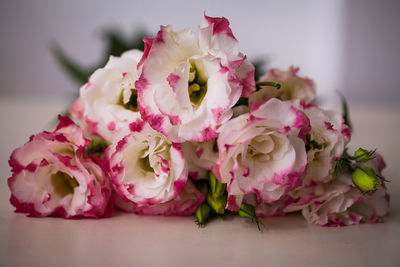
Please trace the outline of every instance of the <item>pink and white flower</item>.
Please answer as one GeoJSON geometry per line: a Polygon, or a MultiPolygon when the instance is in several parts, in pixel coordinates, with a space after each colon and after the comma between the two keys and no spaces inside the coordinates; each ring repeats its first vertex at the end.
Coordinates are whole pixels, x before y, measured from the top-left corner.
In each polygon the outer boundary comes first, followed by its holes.
{"type": "Polygon", "coordinates": [[[304,140],[310,127],[308,118],[289,102],[283,102],[277,99],[272,99],[261,105],[253,103],[251,112],[239,116],[222,125],[218,130],[219,136],[217,141],[220,154],[217,162],[213,169],[214,174],[223,183],[227,183],[228,199],[227,209],[235,210],[239,208],[244,195],[251,193],[256,193],[260,203],[271,203],[277,201],[286,191],[291,190],[297,186],[306,169],[307,157],[304,140]]]}
{"type": "Polygon", "coordinates": [[[23,146],[14,150],[10,158],[9,163],[12,168],[12,176],[7,180],[11,193],[10,203],[16,207],[16,212],[27,213],[31,216],[41,217],[46,216],[58,216],[66,218],[79,217],[99,217],[104,214],[110,197],[111,188],[107,177],[98,163],[96,158],[84,156],[84,151],[90,140],[85,139],[81,130],[67,117],[59,116],[60,123],[54,132],[43,132],[32,136],[29,141],[23,146]]]}
{"type": "Polygon", "coordinates": [[[307,136],[306,148],[307,150],[307,174],[303,181],[303,186],[312,182],[327,182],[332,179],[332,174],[334,170],[334,167],[343,154],[345,146],[350,140],[350,131],[347,125],[345,125],[342,115],[334,111],[323,110],[315,105],[302,101],[293,101],[294,106],[306,114],[310,121],[311,129],[307,136]]]}
{"type": "Polygon", "coordinates": [[[144,39],[145,45],[145,50],[139,66],[143,69],[140,78],[136,83],[138,91],[138,104],[141,115],[154,129],[162,133],[175,142],[191,141],[198,142],[210,141],[216,138],[216,127],[228,120],[232,115],[231,107],[236,103],[240,96],[247,96],[255,90],[254,73],[254,68],[239,51],[238,42],[233,35],[227,19],[204,16],[204,20],[199,30],[199,41],[191,30],[174,31],[171,25],[162,26],[154,39],[144,39]]]}
{"type": "Polygon", "coordinates": [[[137,106],[137,91],[135,87],[135,83],[140,74],[140,69],[136,68],[143,53],[138,50],[130,50],[118,57],[111,56],[105,67],[97,70],[90,77],[88,83],[80,88],[80,103],[78,102],[71,107],[71,111],[75,118],[79,120],[86,133],[89,132],[93,135],[103,138],[108,141],[111,141],[115,132],[122,128],[127,127],[132,122],[140,117],[137,106]]]}
{"type": "Polygon", "coordinates": [[[129,201],[125,201],[117,195],[115,195],[114,203],[117,208],[122,210],[126,212],[131,212],[143,215],[151,215],[174,216],[190,216],[204,200],[204,196],[199,192],[189,179],[186,184],[181,193],[171,200],[164,203],[156,204],[155,205],[139,206],[134,203],[129,201]]]}
{"type": "Polygon", "coordinates": [[[256,102],[263,103],[272,98],[278,98],[285,101],[288,100],[295,100],[293,99],[303,100],[311,103],[315,100],[316,96],[315,89],[315,85],[311,79],[298,76],[300,68],[291,66],[287,71],[283,71],[278,69],[271,69],[267,74],[260,78],[260,82],[272,81],[280,83],[281,87],[279,90],[274,87],[268,86],[262,86],[261,89],[249,96],[249,103],[256,102]]]}
{"type": "Polygon", "coordinates": [[[130,132],[125,135],[125,131],[121,131],[115,135],[116,141],[106,149],[105,158],[114,188],[117,194],[125,201],[131,202],[139,207],[164,203],[174,198],[180,194],[186,184],[188,172],[182,149],[180,144],[170,142],[165,136],[151,128],[145,121],[140,119],[130,124],[130,132]],[[123,136],[119,141],[118,136],[123,136]]]}
{"type": "Polygon", "coordinates": [[[215,140],[208,142],[186,142],[182,144],[183,149],[186,161],[188,165],[189,173],[190,177],[195,180],[202,179],[207,179],[207,172],[210,171],[215,164],[218,158],[218,148],[215,140]]]}
{"type": "MultiPolygon", "coordinates": [[[[382,222],[383,218],[389,213],[389,199],[384,182],[379,189],[373,192],[365,193],[361,192],[358,188],[353,185],[350,173],[343,173],[334,178],[334,180],[328,183],[318,183],[310,186],[305,190],[297,192],[297,199],[285,208],[286,212],[301,210],[303,215],[309,223],[325,226],[343,226],[357,224],[361,222],[369,222],[371,223],[382,222]]],[[[380,154],[377,158],[367,163],[368,167],[372,168],[381,175],[381,171],[386,166],[380,154]]]]}

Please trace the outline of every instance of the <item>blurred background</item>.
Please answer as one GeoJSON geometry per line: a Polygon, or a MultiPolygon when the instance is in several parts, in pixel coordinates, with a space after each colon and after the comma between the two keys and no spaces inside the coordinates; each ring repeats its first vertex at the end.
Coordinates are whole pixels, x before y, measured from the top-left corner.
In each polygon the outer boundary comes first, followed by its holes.
{"type": "Polygon", "coordinates": [[[251,60],[262,59],[268,61],[268,67],[288,68],[290,65],[301,66],[301,74],[314,79],[322,101],[334,101],[336,91],[341,91],[352,102],[395,104],[400,100],[400,91],[398,85],[400,54],[398,50],[400,46],[400,1],[339,0],[311,1],[227,1],[206,0],[198,1],[99,1],[92,0],[70,1],[40,0],[33,1],[11,0],[1,0],[0,5],[0,97],[66,97],[74,98],[80,85],[74,81],[61,69],[52,52],[52,48],[58,45],[69,57],[82,66],[90,68],[102,61],[107,46],[105,31],[116,30],[128,39],[144,29],[152,36],[158,29],[160,25],[172,24],[175,29],[190,28],[196,32],[204,11],[210,16],[225,16],[230,20],[233,33],[239,41],[241,49],[251,60]]]}

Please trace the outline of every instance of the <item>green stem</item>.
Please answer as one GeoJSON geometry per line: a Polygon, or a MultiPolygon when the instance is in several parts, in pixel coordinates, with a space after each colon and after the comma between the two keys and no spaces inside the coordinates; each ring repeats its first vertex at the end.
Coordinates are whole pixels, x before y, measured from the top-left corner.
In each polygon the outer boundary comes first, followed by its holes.
{"type": "Polygon", "coordinates": [[[256,83],[256,87],[259,88],[262,86],[271,86],[277,88],[275,89],[280,89],[281,87],[281,85],[279,83],[275,82],[267,81],[269,82],[258,82],[256,83]]]}

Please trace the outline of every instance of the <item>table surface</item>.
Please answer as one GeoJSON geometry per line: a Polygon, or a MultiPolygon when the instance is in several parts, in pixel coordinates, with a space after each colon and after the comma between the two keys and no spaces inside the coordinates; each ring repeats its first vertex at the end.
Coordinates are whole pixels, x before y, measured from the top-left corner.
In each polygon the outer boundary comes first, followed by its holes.
{"type": "Polygon", "coordinates": [[[377,149],[385,158],[388,165],[383,174],[390,180],[389,189],[391,196],[391,214],[384,223],[334,228],[310,225],[298,214],[262,219],[265,227],[261,233],[247,220],[236,217],[226,217],[213,221],[206,227],[202,229],[197,228],[192,217],[150,217],[119,213],[112,217],[99,220],[88,219],[76,220],[65,220],[57,218],[29,218],[22,214],[15,214],[8,200],[10,195],[6,180],[11,174],[7,161],[13,149],[25,143],[30,135],[45,130],[52,130],[56,114],[64,111],[68,105],[68,99],[21,99],[3,96],[0,100],[1,143],[0,156],[0,266],[190,266],[321,266],[400,266],[400,194],[400,167],[399,154],[400,108],[375,105],[351,104],[351,115],[355,130],[351,144],[352,149],[361,146],[377,149]]]}

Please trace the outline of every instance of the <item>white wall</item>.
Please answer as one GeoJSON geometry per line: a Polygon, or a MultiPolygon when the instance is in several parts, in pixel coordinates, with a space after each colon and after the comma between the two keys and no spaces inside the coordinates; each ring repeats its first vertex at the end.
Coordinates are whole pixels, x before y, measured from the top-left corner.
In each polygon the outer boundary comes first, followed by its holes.
{"type": "MultiPolygon", "coordinates": [[[[50,46],[56,41],[70,55],[82,63],[89,66],[101,58],[104,43],[101,39],[101,29],[117,27],[128,36],[142,26],[155,33],[160,24],[172,24],[176,28],[191,28],[196,31],[204,10],[211,16],[226,16],[231,22],[231,27],[241,46],[242,50],[251,59],[264,56],[270,60],[270,66],[286,68],[292,64],[300,66],[304,75],[315,79],[321,95],[329,98],[335,90],[346,90],[342,83],[352,80],[347,69],[349,56],[357,47],[348,45],[349,36],[347,23],[353,23],[353,32],[362,26],[347,18],[350,8],[354,13],[354,1],[334,0],[316,1],[228,1],[207,0],[197,1],[97,1],[93,0],[71,1],[38,0],[34,1],[10,0],[0,2],[0,95],[12,94],[25,95],[71,94],[79,88],[59,68],[50,53],[50,46]]],[[[361,14],[357,19],[365,19],[361,14]]]]}
{"type": "Polygon", "coordinates": [[[400,1],[394,0],[379,1],[363,0],[353,0],[348,3],[346,10],[346,23],[344,43],[344,52],[345,63],[343,67],[343,88],[351,100],[360,102],[396,104],[400,103],[400,85],[399,81],[400,75],[400,1]]]}

